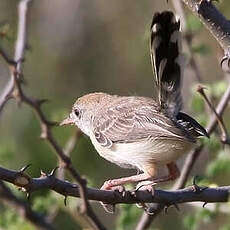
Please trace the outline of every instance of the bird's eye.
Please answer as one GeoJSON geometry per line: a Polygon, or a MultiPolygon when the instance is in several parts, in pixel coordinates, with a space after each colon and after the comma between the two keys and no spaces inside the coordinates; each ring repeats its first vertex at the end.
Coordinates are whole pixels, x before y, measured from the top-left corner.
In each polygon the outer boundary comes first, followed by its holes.
{"type": "Polygon", "coordinates": [[[78,118],[80,116],[80,112],[79,109],[76,108],[74,111],[74,113],[78,118]]]}

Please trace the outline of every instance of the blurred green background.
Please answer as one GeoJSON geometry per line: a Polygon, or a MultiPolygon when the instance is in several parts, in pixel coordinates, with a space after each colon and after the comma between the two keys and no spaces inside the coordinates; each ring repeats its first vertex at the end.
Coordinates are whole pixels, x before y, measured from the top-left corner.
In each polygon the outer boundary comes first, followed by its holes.
{"type": "MultiPolygon", "coordinates": [[[[39,0],[32,3],[29,11],[28,24],[28,46],[24,66],[24,72],[26,83],[24,87],[26,93],[36,98],[45,98],[50,101],[43,108],[48,118],[60,122],[68,113],[75,99],[87,93],[99,91],[113,94],[126,95],[154,96],[155,92],[148,48],[149,28],[154,12],[174,8],[165,1],[135,0],[117,1],[96,0],[92,1],[86,0],[39,0]]],[[[47,173],[57,165],[57,157],[46,143],[39,139],[40,131],[39,123],[31,109],[25,105],[17,106],[14,100],[10,100],[0,115],[0,166],[12,169],[18,169],[29,163],[33,164],[27,172],[34,177],[38,177],[41,169],[47,173]]],[[[192,17],[190,12],[186,10],[187,20],[187,30],[195,34],[192,44],[195,59],[199,67],[204,83],[209,86],[209,93],[215,104],[227,86],[217,60],[224,55],[218,45],[206,29],[201,26],[196,18],[192,17]]],[[[168,215],[161,214],[151,229],[202,229],[207,226],[211,229],[230,229],[229,215],[223,213],[215,206],[213,210],[195,209],[189,205],[181,205],[182,212],[177,212],[171,208],[168,215]]],[[[76,169],[87,178],[90,185],[99,188],[105,180],[132,174],[132,171],[121,169],[99,157],[87,137],[82,136],[78,141],[71,156],[76,169]]],[[[79,222],[79,215],[76,208],[78,200],[74,199],[64,208],[63,197],[48,191],[41,191],[32,195],[32,204],[35,209],[49,217],[58,229],[81,229],[79,222]]],[[[228,147],[223,152],[217,138],[214,134],[208,144],[208,151],[204,152],[191,175],[203,175],[204,183],[229,184],[230,171],[228,167],[230,163],[228,147]]],[[[17,0],[0,0],[0,31],[7,31],[7,36],[0,40],[2,46],[13,56],[15,38],[17,31],[17,0]]],[[[205,124],[208,116],[202,100],[197,94],[195,90],[197,82],[193,72],[188,65],[185,72],[183,90],[185,110],[205,124]]],[[[97,213],[109,229],[133,229],[141,213],[135,206],[122,205],[117,215],[106,214],[99,204],[94,204],[97,213]]],[[[16,215],[13,210],[0,203],[0,227],[7,229],[32,229],[31,225],[27,223],[16,215]]],[[[75,128],[56,127],[53,132],[59,143],[63,146],[73,133],[75,128]]],[[[8,68],[4,60],[0,57],[0,92],[9,79],[8,68]]],[[[226,17],[230,18],[230,1],[221,1],[217,6],[226,17]]],[[[185,48],[186,62],[190,60],[185,48]]],[[[183,163],[183,159],[179,161],[180,168],[183,163]]],[[[15,191],[20,197],[25,195],[15,191]]]]}

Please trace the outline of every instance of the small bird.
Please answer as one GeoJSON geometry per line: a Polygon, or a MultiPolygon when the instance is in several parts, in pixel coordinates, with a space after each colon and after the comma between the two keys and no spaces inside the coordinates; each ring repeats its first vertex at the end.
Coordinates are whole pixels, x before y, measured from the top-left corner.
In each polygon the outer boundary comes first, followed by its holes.
{"type": "Polygon", "coordinates": [[[182,112],[181,82],[183,73],[183,57],[181,47],[181,41],[180,22],[171,11],[164,11],[161,13],[156,13],[153,17],[150,33],[150,53],[153,69],[155,73],[155,82],[158,93],[158,97],[155,101],[151,98],[134,96],[124,96],[110,95],[102,92],[88,94],[77,99],[73,106],[68,118],[62,121],[60,125],[65,125],[70,124],[79,127],[81,131],[90,137],[92,143],[100,156],[124,168],[134,168],[140,170],[140,174],[122,178],[109,180],[104,183],[101,189],[111,190],[115,187],[129,183],[148,181],[151,185],[157,183],[176,179],[181,174],[175,162],[181,155],[189,151],[195,144],[199,136],[204,136],[208,137],[206,130],[196,121],[188,115],[182,112]],[[169,175],[161,177],[156,176],[158,169],[165,166],[168,167],[169,175]]]}

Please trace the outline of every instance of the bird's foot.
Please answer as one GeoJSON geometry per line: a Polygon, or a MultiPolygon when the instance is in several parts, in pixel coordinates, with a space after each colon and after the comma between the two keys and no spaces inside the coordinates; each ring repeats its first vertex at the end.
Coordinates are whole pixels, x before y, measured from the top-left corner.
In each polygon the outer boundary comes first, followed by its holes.
{"type": "MultiPolygon", "coordinates": [[[[110,181],[106,181],[101,188],[101,190],[106,190],[113,191],[118,193],[118,195],[124,196],[126,191],[124,186],[121,185],[112,187],[110,181]]],[[[100,202],[105,211],[112,214],[115,212],[115,204],[110,204],[102,202],[100,202]]]]}
{"type": "MultiPolygon", "coordinates": [[[[139,191],[140,190],[144,191],[144,190],[149,192],[153,195],[151,196],[154,196],[154,189],[155,191],[154,186],[158,183],[156,183],[152,181],[145,181],[138,183],[136,187],[135,192],[139,191]]],[[[141,208],[145,210],[145,211],[149,210],[149,205],[145,203],[136,203],[136,206],[139,208],[141,208]]]]}
{"type": "Polygon", "coordinates": [[[153,196],[154,194],[154,189],[155,191],[154,186],[158,183],[156,183],[153,181],[143,181],[139,183],[138,183],[136,187],[136,191],[135,189],[136,192],[140,190],[146,190],[152,194],[153,196]]]}

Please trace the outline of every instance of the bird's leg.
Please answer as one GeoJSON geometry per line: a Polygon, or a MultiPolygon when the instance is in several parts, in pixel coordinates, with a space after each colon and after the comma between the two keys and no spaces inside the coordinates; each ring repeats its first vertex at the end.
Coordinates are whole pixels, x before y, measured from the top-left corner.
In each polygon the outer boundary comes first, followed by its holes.
{"type": "MultiPolygon", "coordinates": [[[[167,166],[169,173],[168,175],[160,178],[155,179],[151,181],[140,182],[136,187],[136,191],[139,190],[146,190],[152,193],[153,196],[154,194],[154,185],[155,185],[160,182],[165,182],[170,180],[174,180],[180,176],[180,172],[177,166],[174,162],[170,162],[172,163],[167,164],[167,166]]],[[[149,207],[148,204],[143,203],[139,203],[137,204],[136,204],[138,208],[143,208],[144,210],[148,210],[149,207]]]]}
{"type": "Polygon", "coordinates": [[[112,190],[112,188],[117,186],[122,185],[129,183],[139,182],[142,181],[153,180],[153,176],[147,173],[143,173],[141,174],[128,177],[121,178],[109,180],[105,182],[101,188],[101,189],[106,190],[112,190]]]}
{"type": "Polygon", "coordinates": [[[168,175],[160,178],[156,178],[150,181],[147,181],[141,182],[137,185],[136,190],[147,190],[153,194],[154,196],[154,191],[153,186],[158,183],[163,182],[169,181],[170,180],[174,180],[180,176],[180,172],[177,166],[174,162],[170,162],[172,163],[167,164],[167,166],[169,173],[168,175]]]}
{"type": "Polygon", "coordinates": [[[151,183],[155,183],[164,182],[178,178],[180,176],[180,172],[177,166],[174,162],[170,162],[172,163],[167,164],[168,172],[169,170],[169,175],[159,178],[155,178],[154,180],[154,176],[156,176],[156,168],[157,167],[153,166],[145,172],[141,174],[128,177],[121,178],[109,180],[105,182],[101,188],[101,189],[106,190],[112,190],[112,188],[120,185],[124,185],[124,184],[137,182],[144,181],[151,181],[151,183]]]}
{"type": "MultiPolygon", "coordinates": [[[[151,175],[147,173],[143,173],[141,174],[128,177],[120,178],[106,181],[101,188],[103,190],[110,190],[121,191],[121,188],[124,188],[123,185],[129,183],[139,182],[142,181],[151,180],[153,179],[152,175],[151,175]]],[[[110,213],[113,213],[115,209],[115,205],[113,205],[101,202],[102,205],[105,210],[110,213]]],[[[123,189],[122,194],[124,191],[123,189]]]]}
{"type": "MultiPolygon", "coordinates": [[[[169,173],[168,175],[160,178],[156,178],[157,170],[155,169],[157,169],[155,165],[153,165],[149,168],[145,172],[141,174],[128,177],[120,178],[106,181],[101,188],[103,190],[114,190],[119,191],[123,190],[120,188],[124,188],[123,185],[129,183],[141,182],[145,182],[137,185],[136,191],[140,189],[143,190],[147,190],[153,194],[154,196],[154,190],[153,185],[154,185],[160,182],[164,182],[178,178],[180,176],[180,172],[177,166],[174,162],[170,162],[172,163],[167,164],[167,166],[169,173]]],[[[104,208],[107,212],[110,212],[112,206],[114,212],[114,206],[103,203],[102,204],[104,208]]],[[[140,204],[139,203],[140,207],[145,207],[145,204],[140,204]]]]}
{"type": "Polygon", "coordinates": [[[164,182],[177,179],[180,175],[180,171],[177,166],[176,163],[172,162],[168,164],[167,165],[167,166],[169,173],[168,175],[154,180],[155,183],[164,182]]]}

